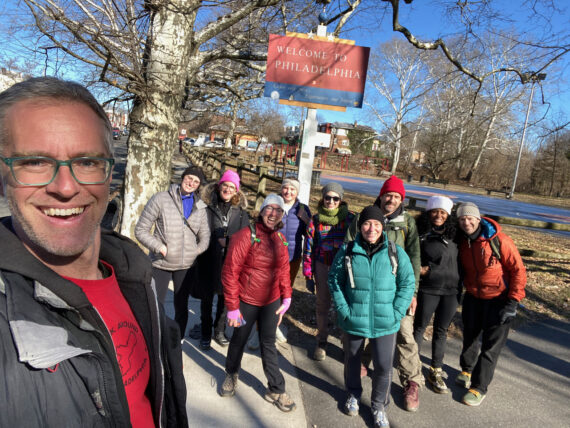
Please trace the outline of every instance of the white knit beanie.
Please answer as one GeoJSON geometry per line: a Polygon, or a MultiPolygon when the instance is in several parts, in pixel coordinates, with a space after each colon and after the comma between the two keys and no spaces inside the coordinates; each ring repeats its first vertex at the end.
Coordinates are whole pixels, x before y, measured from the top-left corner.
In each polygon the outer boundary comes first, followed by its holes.
{"type": "Polygon", "coordinates": [[[426,211],[429,211],[435,209],[442,209],[447,212],[448,215],[451,215],[451,211],[453,207],[453,202],[450,198],[443,196],[433,196],[428,199],[426,211]]]}

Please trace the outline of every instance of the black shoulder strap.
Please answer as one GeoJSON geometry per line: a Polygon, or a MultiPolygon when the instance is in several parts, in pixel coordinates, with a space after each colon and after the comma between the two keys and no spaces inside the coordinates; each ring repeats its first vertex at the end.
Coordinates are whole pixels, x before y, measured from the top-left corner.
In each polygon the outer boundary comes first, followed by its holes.
{"type": "MultiPolygon", "coordinates": [[[[177,204],[175,199],[173,195],[169,193],[181,217],[181,218],[186,226],[189,228],[194,235],[198,236],[198,235],[192,228],[188,222],[180,208],[177,204]]],[[[195,204],[197,202],[196,200],[195,204]]]]}
{"type": "Polygon", "coordinates": [[[501,259],[501,243],[499,238],[496,234],[493,238],[491,238],[489,242],[492,250],[493,255],[500,261],[501,259]]]}
{"type": "Polygon", "coordinates": [[[251,223],[248,225],[250,230],[251,246],[253,246],[255,242],[260,242],[260,241],[256,236],[256,231],[255,224],[251,224],[251,223]]]}

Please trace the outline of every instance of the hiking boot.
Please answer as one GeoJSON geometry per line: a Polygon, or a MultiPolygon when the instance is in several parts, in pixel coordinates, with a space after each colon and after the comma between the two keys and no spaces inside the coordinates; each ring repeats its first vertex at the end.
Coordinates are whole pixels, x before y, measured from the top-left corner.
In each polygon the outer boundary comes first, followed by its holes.
{"type": "Polygon", "coordinates": [[[200,349],[204,351],[211,349],[211,339],[201,339],[199,345],[200,349]]]}
{"type": "Polygon", "coordinates": [[[264,396],[265,400],[277,406],[281,411],[285,412],[289,412],[295,409],[296,405],[292,399],[288,395],[286,392],[282,393],[274,393],[267,390],[264,396]]]}
{"type": "Polygon", "coordinates": [[[278,327],[276,330],[276,341],[280,343],[285,343],[287,342],[287,338],[285,336],[282,332],[280,328],[278,327]]]}
{"type": "Polygon", "coordinates": [[[467,389],[471,386],[471,373],[464,371],[463,371],[455,378],[455,383],[467,389]]]}
{"type": "Polygon", "coordinates": [[[225,347],[229,345],[229,340],[228,340],[223,332],[219,332],[221,333],[216,333],[214,336],[214,341],[218,344],[223,347],[225,347]]]}
{"type": "Polygon", "coordinates": [[[442,394],[448,393],[449,391],[444,381],[442,376],[443,372],[441,368],[437,368],[429,367],[429,373],[427,377],[428,382],[430,383],[434,392],[442,394]]]}
{"type": "Polygon", "coordinates": [[[358,415],[359,411],[359,407],[358,400],[354,395],[350,394],[348,398],[345,403],[344,408],[345,413],[350,416],[354,416],[358,415]]]}
{"type": "Polygon", "coordinates": [[[376,428],[389,428],[390,425],[386,414],[385,410],[375,410],[374,412],[373,410],[374,426],[376,428]]]}
{"type": "Polygon", "coordinates": [[[419,386],[416,382],[412,381],[408,381],[408,382],[404,389],[404,394],[405,408],[407,411],[414,412],[418,410],[419,406],[419,386]]]}
{"type": "Polygon", "coordinates": [[[220,395],[223,397],[230,397],[234,395],[238,385],[238,374],[233,374],[231,375],[226,373],[226,376],[221,388],[220,395]]]}
{"type": "Polygon", "coordinates": [[[325,360],[326,356],[326,342],[320,342],[316,347],[314,351],[313,358],[313,359],[317,361],[321,361],[325,360]]]}
{"type": "Polygon", "coordinates": [[[462,402],[467,405],[470,406],[479,406],[485,397],[485,394],[480,393],[480,392],[475,389],[469,389],[469,390],[463,397],[462,402]]]}

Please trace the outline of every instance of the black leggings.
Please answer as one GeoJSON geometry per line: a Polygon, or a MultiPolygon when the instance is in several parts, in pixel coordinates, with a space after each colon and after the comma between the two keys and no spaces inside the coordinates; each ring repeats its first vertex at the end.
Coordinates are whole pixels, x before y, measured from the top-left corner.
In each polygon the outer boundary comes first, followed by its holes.
{"type": "Polygon", "coordinates": [[[216,313],[214,321],[212,315],[214,294],[209,294],[209,295],[201,299],[200,309],[201,319],[201,340],[210,340],[212,333],[212,324],[214,327],[214,335],[223,334],[225,330],[225,321],[227,312],[224,303],[224,294],[217,294],[216,313]]]}
{"type": "Polygon", "coordinates": [[[414,338],[420,349],[423,341],[423,334],[430,321],[432,316],[435,312],[433,327],[432,350],[432,355],[431,366],[435,368],[442,368],[448,329],[455,314],[458,304],[458,295],[434,295],[424,293],[420,291],[418,294],[417,306],[414,321],[414,338]]]}
{"type": "Polygon", "coordinates": [[[240,312],[247,323],[238,328],[234,328],[227,355],[226,364],[226,372],[229,374],[235,374],[239,372],[243,355],[244,349],[251,331],[257,320],[259,331],[261,356],[264,373],[268,381],[268,388],[272,393],[285,393],[285,381],[279,369],[278,362],[278,352],[275,344],[277,323],[280,316],[275,314],[281,303],[281,299],[277,300],[265,306],[260,307],[247,304],[242,301],[240,303],[240,312]]]}
{"type": "Polygon", "coordinates": [[[174,285],[174,298],[175,320],[179,326],[181,337],[184,338],[188,317],[188,303],[190,292],[191,281],[193,280],[194,268],[185,269],[173,271],[167,271],[153,267],[152,272],[156,287],[158,301],[163,304],[166,296],[170,280],[172,280],[174,285]]]}

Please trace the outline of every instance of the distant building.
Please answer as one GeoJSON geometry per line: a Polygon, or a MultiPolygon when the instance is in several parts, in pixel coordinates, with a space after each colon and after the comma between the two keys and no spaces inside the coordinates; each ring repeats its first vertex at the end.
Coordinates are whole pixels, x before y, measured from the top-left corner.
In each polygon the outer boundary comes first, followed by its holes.
{"type": "MultiPolygon", "coordinates": [[[[352,154],[350,147],[350,141],[348,135],[349,131],[354,130],[360,131],[369,136],[373,137],[377,135],[376,131],[371,127],[364,125],[359,125],[355,120],[354,124],[341,122],[319,124],[318,131],[324,133],[331,134],[331,143],[329,147],[329,150],[336,153],[347,154],[352,154]]],[[[379,141],[375,139],[372,146],[374,150],[378,150],[380,145],[379,141]]]]}

